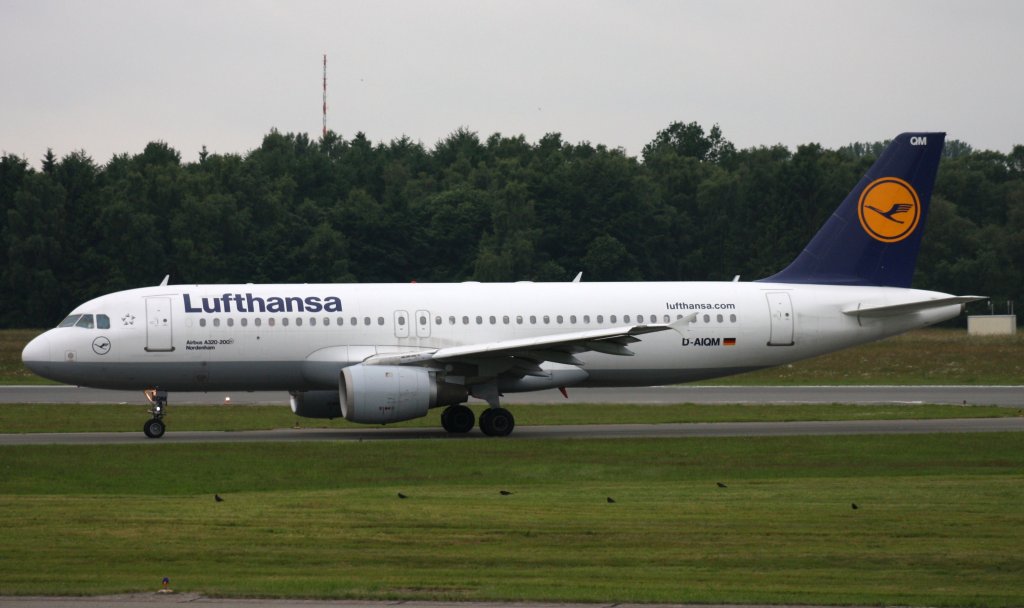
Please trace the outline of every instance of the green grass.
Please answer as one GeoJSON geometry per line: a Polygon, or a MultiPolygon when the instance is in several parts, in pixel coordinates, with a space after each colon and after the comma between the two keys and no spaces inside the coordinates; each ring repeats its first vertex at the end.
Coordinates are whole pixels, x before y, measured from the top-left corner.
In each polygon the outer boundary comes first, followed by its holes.
{"type": "MultiPolygon", "coordinates": [[[[1008,417],[1023,415],[1019,409],[991,406],[929,405],[925,404],[891,405],[796,404],[792,405],[708,405],[686,404],[660,405],[600,404],[566,404],[562,405],[517,405],[512,408],[519,426],[552,425],[714,422],[758,422],[965,418],[1008,417]]],[[[147,406],[136,405],[24,404],[0,404],[0,433],[139,431],[144,421],[148,419],[147,406]]],[[[310,428],[368,428],[341,419],[333,420],[308,419],[296,417],[287,406],[215,406],[175,405],[168,409],[167,424],[172,431],[231,431],[276,429],[293,427],[310,428]]],[[[393,425],[400,427],[440,427],[440,410],[434,410],[425,417],[393,425]]],[[[474,409],[479,414],[486,406],[478,406],[474,409]]]]}
{"type": "Polygon", "coordinates": [[[18,329],[20,330],[0,330],[0,385],[23,385],[56,384],[37,375],[25,368],[21,360],[21,353],[27,343],[45,330],[18,329]]]}
{"type": "MultiPolygon", "coordinates": [[[[1002,337],[970,337],[964,330],[946,329],[924,329],[881,341],[781,367],[708,381],[703,384],[734,385],[938,385],[975,384],[1020,385],[1024,376],[1024,333],[1002,337]]],[[[0,384],[53,384],[27,371],[21,364],[20,355],[25,344],[43,330],[0,330],[0,384]]]]}
{"type": "Polygon", "coordinates": [[[0,594],[97,594],[156,590],[165,575],[176,590],[216,595],[391,599],[767,603],[944,606],[1019,606],[1024,604],[1024,510],[1024,433],[974,435],[610,440],[407,441],[351,443],[0,447],[0,594]]]}
{"type": "Polygon", "coordinates": [[[922,329],[884,340],[784,366],[702,382],[709,385],[1013,385],[1024,383],[1024,333],[1007,336],[971,337],[963,330],[941,329],[922,329]]]}

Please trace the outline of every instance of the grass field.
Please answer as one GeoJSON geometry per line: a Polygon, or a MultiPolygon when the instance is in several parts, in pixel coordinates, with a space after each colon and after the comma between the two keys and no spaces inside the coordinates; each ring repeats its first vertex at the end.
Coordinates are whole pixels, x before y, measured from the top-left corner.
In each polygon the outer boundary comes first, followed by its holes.
{"type": "MultiPolygon", "coordinates": [[[[0,446],[0,595],[46,594],[71,595],[154,591],[166,575],[178,591],[240,597],[616,602],[659,602],[1010,607],[1024,604],[1024,433],[884,436],[610,440],[421,441],[99,446],[0,446]]],[[[1022,384],[1024,347],[1021,337],[979,340],[951,330],[926,330],[787,367],[716,381],[744,384],[1022,384]]],[[[576,405],[515,407],[518,425],[548,424],[969,417],[1020,415],[1009,408],[912,405],[672,406],[576,405]]],[[[21,405],[0,406],[0,432],[140,430],[145,406],[21,405]]],[[[346,426],[345,422],[298,419],[282,406],[173,406],[167,419],[173,430],[346,426]]],[[[0,383],[27,384],[35,378],[20,368],[20,348],[36,332],[0,332],[0,383]]],[[[437,411],[406,426],[437,425],[437,411]]]]}
{"type": "MultiPolygon", "coordinates": [[[[1015,385],[1024,383],[1024,333],[1005,337],[969,337],[963,329],[924,329],[875,343],[776,368],[708,381],[706,384],[751,385],[856,385],[861,384],[894,385],[904,384],[929,385],[980,384],[1015,385]]],[[[40,384],[51,383],[25,370],[21,363],[20,354],[25,344],[42,330],[1,330],[0,335],[0,384],[40,384]]]]}
{"type": "Polygon", "coordinates": [[[1024,433],[977,435],[545,441],[430,441],[346,443],[0,447],[0,529],[4,529],[0,562],[0,594],[96,594],[155,590],[166,575],[175,589],[215,595],[392,599],[788,603],[939,606],[1019,606],[1024,604],[1024,510],[1024,433]]]}

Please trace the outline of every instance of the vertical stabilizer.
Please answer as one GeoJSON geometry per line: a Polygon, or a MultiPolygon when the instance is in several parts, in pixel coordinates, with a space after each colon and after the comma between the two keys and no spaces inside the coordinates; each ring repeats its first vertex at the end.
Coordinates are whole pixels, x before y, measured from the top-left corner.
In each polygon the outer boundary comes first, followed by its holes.
{"type": "Polygon", "coordinates": [[[760,281],[783,283],[910,287],[946,133],[903,133],[895,138],[797,258],[784,270],[760,281]]]}

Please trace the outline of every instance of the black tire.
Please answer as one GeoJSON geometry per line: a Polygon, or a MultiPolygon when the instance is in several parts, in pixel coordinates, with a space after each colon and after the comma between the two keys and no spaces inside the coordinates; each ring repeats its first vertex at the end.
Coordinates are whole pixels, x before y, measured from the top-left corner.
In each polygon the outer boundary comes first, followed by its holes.
{"type": "Polygon", "coordinates": [[[154,418],[146,422],[143,428],[144,433],[147,437],[155,439],[163,436],[166,429],[165,425],[160,419],[154,418]]]}
{"type": "Polygon", "coordinates": [[[441,417],[442,425],[447,432],[464,434],[472,430],[475,422],[475,416],[473,412],[469,407],[461,405],[454,405],[446,408],[441,417]]]}
{"type": "Polygon", "coordinates": [[[501,437],[508,436],[514,428],[515,424],[514,417],[511,412],[503,408],[491,408],[482,413],[480,417],[479,423],[481,430],[485,435],[497,437],[501,437]]]}

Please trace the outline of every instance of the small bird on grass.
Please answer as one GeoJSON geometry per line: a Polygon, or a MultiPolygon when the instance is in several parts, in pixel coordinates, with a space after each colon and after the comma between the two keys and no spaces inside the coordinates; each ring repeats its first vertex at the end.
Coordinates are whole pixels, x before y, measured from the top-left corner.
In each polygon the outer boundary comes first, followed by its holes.
{"type": "Polygon", "coordinates": [[[500,490],[499,493],[503,496],[508,496],[513,494],[513,492],[505,490],[500,490]]]}
{"type": "Polygon", "coordinates": [[[728,486],[724,483],[720,482],[716,482],[718,488],[727,488],[728,486]]]}
{"type": "Polygon", "coordinates": [[[407,498],[408,497],[404,494],[400,492],[397,493],[398,498],[403,499],[407,498]]]}
{"type": "Polygon", "coordinates": [[[219,502],[223,502],[224,500],[223,498],[218,495],[220,494],[215,494],[215,501],[219,503],[219,502]]]}
{"type": "Polygon", "coordinates": [[[607,503],[612,504],[616,502],[612,497],[607,497],[606,499],[607,503]]]}
{"type": "Polygon", "coordinates": [[[859,506],[855,503],[851,503],[851,507],[854,511],[855,510],[859,509],[859,506]]]}

